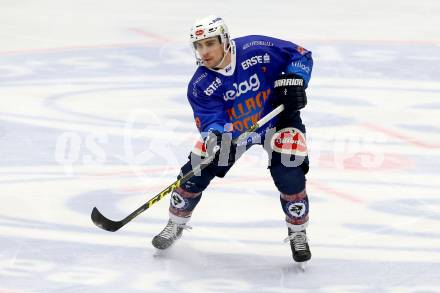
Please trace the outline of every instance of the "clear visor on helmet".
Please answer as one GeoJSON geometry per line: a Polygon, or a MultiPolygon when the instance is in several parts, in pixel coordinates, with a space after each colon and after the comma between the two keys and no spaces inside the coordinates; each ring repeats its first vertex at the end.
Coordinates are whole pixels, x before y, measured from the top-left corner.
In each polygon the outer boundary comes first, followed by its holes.
{"type": "Polygon", "coordinates": [[[192,44],[192,48],[194,52],[196,60],[197,65],[203,65],[203,62],[201,57],[197,49],[197,43],[201,41],[204,41],[208,39],[212,39],[217,38],[218,42],[223,45],[223,49],[224,53],[223,57],[220,63],[223,62],[224,59],[226,55],[230,48],[230,43],[228,38],[223,38],[219,35],[211,37],[195,41],[192,44]]]}

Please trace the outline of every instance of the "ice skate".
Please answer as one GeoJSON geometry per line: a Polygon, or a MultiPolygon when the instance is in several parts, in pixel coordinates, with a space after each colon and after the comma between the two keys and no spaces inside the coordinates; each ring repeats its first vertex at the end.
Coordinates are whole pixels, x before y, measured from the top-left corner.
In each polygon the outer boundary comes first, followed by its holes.
{"type": "Polygon", "coordinates": [[[183,230],[187,229],[191,229],[192,228],[184,224],[178,224],[170,220],[169,220],[167,224],[163,230],[157,235],[152,239],[152,244],[155,248],[159,250],[163,250],[167,249],[171,246],[181,237],[183,230]]]}
{"type": "Polygon", "coordinates": [[[303,271],[305,270],[307,261],[311,260],[311,254],[309,246],[307,242],[306,230],[295,232],[288,228],[288,236],[285,240],[285,242],[290,241],[291,248],[294,261],[298,263],[300,269],[303,271]]]}

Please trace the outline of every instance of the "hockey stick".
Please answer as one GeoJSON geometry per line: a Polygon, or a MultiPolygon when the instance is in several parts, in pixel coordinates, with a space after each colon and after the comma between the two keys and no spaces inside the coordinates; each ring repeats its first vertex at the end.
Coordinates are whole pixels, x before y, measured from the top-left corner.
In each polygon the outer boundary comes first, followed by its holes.
{"type": "MultiPolygon", "coordinates": [[[[208,166],[214,158],[215,154],[202,160],[200,164],[196,166],[190,171],[174,182],[148,201],[122,220],[118,221],[114,221],[106,218],[95,206],[92,211],[91,218],[95,225],[105,230],[113,232],[118,230],[143,212],[149,208],[175,189],[179,187],[208,166]]],[[[280,105],[258,121],[232,142],[236,144],[238,141],[246,139],[248,135],[254,132],[284,110],[284,106],[280,105]]]]}

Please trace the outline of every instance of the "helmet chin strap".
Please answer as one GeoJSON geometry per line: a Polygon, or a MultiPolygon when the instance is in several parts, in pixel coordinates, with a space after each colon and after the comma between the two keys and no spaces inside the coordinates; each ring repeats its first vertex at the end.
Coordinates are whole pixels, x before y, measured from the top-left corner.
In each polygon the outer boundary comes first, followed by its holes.
{"type": "Polygon", "coordinates": [[[225,42],[224,47],[224,52],[223,57],[219,63],[215,66],[212,68],[217,70],[222,68],[217,67],[223,63],[230,49],[230,46],[229,41],[227,45],[225,42]]]}

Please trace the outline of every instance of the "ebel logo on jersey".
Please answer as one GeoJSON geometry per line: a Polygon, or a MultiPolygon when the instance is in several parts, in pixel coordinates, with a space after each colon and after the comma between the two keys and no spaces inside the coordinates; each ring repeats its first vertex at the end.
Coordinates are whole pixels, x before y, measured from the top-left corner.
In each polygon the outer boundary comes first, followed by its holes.
{"type": "Polygon", "coordinates": [[[268,63],[270,63],[270,56],[267,52],[264,56],[259,55],[251,57],[252,58],[247,59],[241,63],[242,68],[245,70],[257,64],[268,63]]]}
{"type": "Polygon", "coordinates": [[[217,89],[221,86],[222,82],[220,78],[218,77],[216,77],[216,78],[209,86],[204,92],[207,96],[211,96],[214,92],[217,89]]]}
{"type": "Polygon", "coordinates": [[[223,97],[225,101],[229,100],[233,100],[241,95],[246,93],[251,90],[253,91],[257,91],[258,90],[260,86],[260,82],[257,74],[253,74],[249,79],[249,81],[246,80],[237,84],[238,83],[233,83],[234,90],[229,90],[225,93],[223,97]]]}

